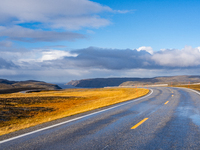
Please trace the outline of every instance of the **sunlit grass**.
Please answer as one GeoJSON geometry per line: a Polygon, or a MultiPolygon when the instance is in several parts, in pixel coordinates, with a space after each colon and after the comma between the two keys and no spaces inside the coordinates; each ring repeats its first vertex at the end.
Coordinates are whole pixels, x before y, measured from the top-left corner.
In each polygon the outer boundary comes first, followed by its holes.
{"type": "Polygon", "coordinates": [[[150,91],[147,89],[123,88],[102,88],[100,89],[69,89],[65,90],[40,92],[23,94],[24,93],[17,93],[0,95],[0,109],[1,113],[0,128],[0,135],[6,134],[14,131],[22,129],[39,124],[57,119],[73,115],[91,110],[110,105],[137,98],[145,95],[150,91]]]}
{"type": "Polygon", "coordinates": [[[181,87],[190,88],[195,90],[200,91],[200,85],[199,84],[193,85],[187,84],[189,85],[178,85],[175,87],[181,87]]]}

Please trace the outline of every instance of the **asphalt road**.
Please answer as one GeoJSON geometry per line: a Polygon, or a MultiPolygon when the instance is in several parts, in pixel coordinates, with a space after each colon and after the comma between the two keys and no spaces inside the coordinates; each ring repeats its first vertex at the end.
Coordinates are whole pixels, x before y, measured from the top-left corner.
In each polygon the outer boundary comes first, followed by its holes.
{"type": "Polygon", "coordinates": [[[196,149],[200,149],[200,95],[197,93],[188,89],[164,87],[156,87],[152,88],[153,92],[149,96],[136,100],[130,101],[103,109],[79,115],[58,120],[44,125],[46,127],[55,123],[55,127],[49,127],[49,129],[39,126],[37,128],[35,134],[33,130],[35,127],[0,137],[0,149],[20,149],[29,150],[33,149],[52,150],[58,149],[71,150],[113,150],[136,149],[141,150],[143,149],[148,150],[161,149],[165,150],[174,149],[187,150],[196,149]],[[38,129],[42,129],[39,133],[38,129]],[[24,135],[27,131],[28,135],[24,135]],[[22,135],[19,137],[15,136],[22,135]]]}

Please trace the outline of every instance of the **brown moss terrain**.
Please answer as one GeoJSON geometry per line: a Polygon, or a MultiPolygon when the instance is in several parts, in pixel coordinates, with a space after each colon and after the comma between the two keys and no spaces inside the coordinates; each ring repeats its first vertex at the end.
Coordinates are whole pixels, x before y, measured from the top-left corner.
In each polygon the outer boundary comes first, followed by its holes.
{"type": "Polygon", "coordinates": [[[22,94],[24,93],[2,94],[0,96],[0,135],[7,134],[7,133],[22,129],[39,124],[64,117],[65,117],[84,112],[106,106],[118,103],[129,100],[146,95],[150,91],[147,89],[123,88],[104,88],[100,89],[71,89],[55,91],[47,91],[30,93],[22,94]]]}

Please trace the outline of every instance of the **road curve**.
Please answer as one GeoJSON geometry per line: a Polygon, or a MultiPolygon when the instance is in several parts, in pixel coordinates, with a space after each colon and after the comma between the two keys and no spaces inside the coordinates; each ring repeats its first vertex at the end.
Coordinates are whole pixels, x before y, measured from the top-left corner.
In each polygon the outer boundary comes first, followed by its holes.
{"type": "Polygon", "coordinates": [[[17,149],[40,149],[45,150],[57,149],[82,150],[86,149],[97,150],[109,150],[113,149],[117,150],[130,149],[136,149],[140,150],[145,149],[181,149],[179,150],[188,149],[200,149],[200,94],[189,89],[165,87],[154,87],[152,94],[143,98],[123,103],[101,110],[97,110],[98,112],[93,111],[92,114],[81,114],[76,116],[64,118],[56,121],[6,135],[0,137],[0,149],[10,149],[8,150],[17,149]],[[41,127],[44,126],[48,126],[53,123],[58,125],[49,127],[41,127]],[[18,134],[25,135],[23,136],[18,136],[18,134]],[[34,133],[33,129],[38,131],[34,133]],[[32,134],[23,134],[28,132],[32,134]]]}

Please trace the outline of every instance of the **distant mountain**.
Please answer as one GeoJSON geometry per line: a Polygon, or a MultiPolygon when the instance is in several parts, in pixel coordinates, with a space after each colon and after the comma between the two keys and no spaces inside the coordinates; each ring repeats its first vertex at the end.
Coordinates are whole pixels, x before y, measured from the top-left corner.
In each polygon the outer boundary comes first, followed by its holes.
{"type": "Polygon", "coordinates": [[[83,87],[94,88],[110,86],[118,86],[122,83],[128,81],[133,81],[140,80],[140,78],[96,78],[94,79],[89,79],[77,80],[73,80],[67,83],[67,85],[71,85],[77,87],[83,87]]]}
{"type": "Polygon", "coordinates": [[[81,87],[94,88],[110,86],[129,86],[138,85],[160,84],[186,84],[190,82],[191,83],[200,83],[200,76],[171,76],[167,77],[163,77],[145,78],[99,78],[89,79],[77,80],[73,80],[67,83],[67,85],[71,85],[77,87],[81,87]]]}
{"type": "Polygon", "coordinates": [[[15,81],[11,81],[4,79],[0,79],[0,85],[1,83],[4,84],[13,84],[18,82],[15,81]]]}
{"type": "Polygon", "coordinates": [[[171,85],[185,84],[192,83],[190,84],[195,83],[200,83],[200,76],[172,76],[170,77],[159,77],[151,78],[148,82],[142,81],[143,82],[133,81],[128,81],[121,84],[118,86],[127,86],[142,85],[158,84],[166,84],[170,85],[173,84],[171,85]]]}
{"type": "Polygon", "coordinates": [[[25,90],[34,90],[38,89],[47,90],[53,90],[62,89],[57,85],[48,83],[39,81],[32,80],[24,81],[11,81],[4,79],[0,79],[0,94],[9,93],[17,92],[25,90]]]}

